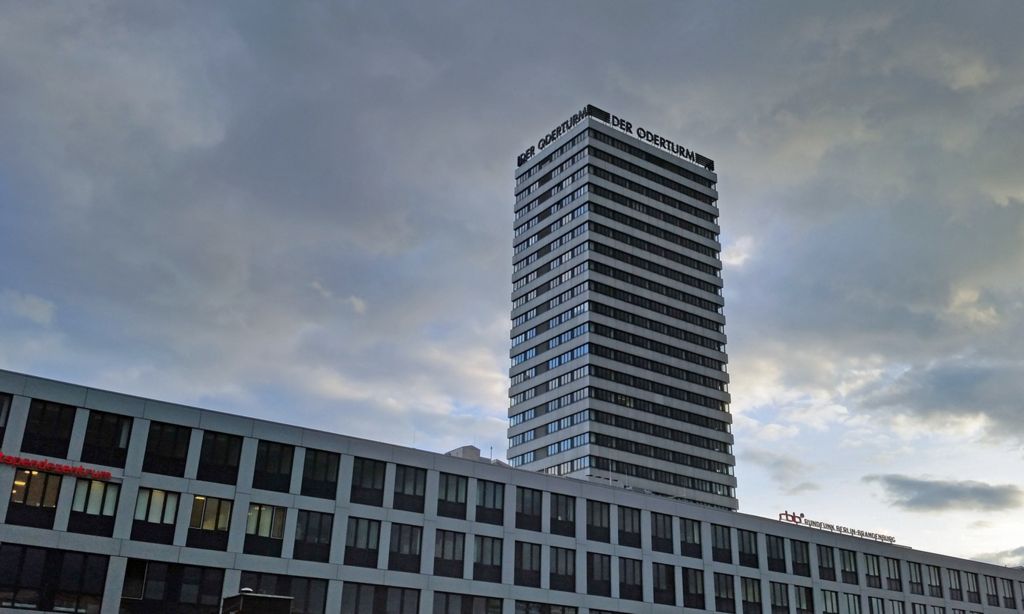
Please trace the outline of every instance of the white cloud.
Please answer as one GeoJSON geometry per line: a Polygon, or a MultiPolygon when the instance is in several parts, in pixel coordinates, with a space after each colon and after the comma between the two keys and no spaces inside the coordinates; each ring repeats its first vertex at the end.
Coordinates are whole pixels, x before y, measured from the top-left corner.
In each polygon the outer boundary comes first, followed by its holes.
{"type": "Polygon", "coordinates": [[[23,318],[40,325],[48,325],[52,323],[57,308],[53,302],[32,294],[24,293],[9,289],[0,292],[0,309],[16,316],[23,318]]]}
{"type": "Polygon", "coordinates": [[[721,258],[722,262],[728,267],[737,268],[742,267],[747,260],[752,256],[756,245],[752,236],[741,236],[731,244],[724,247],[722,251],[721,258]]]}

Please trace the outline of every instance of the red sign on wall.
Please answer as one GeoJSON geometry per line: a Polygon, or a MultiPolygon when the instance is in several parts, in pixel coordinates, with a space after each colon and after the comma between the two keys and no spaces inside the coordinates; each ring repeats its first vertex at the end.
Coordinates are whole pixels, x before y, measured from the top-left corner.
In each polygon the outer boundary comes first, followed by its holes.
{"type": "Polygon", "coordinates": [[[104,480],[109,480],[112,476],[111,472],[103,470],[88,468],[80,465],[76,466],[57,463],[46,460],[40,460],[8,455],[0,452],[0,463],[26,469],[55,473],[72,475],[85,478],[104,480]]]}

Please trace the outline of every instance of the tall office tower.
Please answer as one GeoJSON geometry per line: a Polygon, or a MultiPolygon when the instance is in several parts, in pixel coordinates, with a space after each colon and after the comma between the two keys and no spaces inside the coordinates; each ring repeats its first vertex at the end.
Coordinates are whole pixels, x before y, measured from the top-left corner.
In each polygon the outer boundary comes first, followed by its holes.
{"type": "Polygon", "coordinates": [[[729,509],[737,509],[725,345],[716,179],[713,161],[632,122],[589,105],[563,122],[520,156],[516,169],[508,458],[513,467],[594,480],[729,509]]]}

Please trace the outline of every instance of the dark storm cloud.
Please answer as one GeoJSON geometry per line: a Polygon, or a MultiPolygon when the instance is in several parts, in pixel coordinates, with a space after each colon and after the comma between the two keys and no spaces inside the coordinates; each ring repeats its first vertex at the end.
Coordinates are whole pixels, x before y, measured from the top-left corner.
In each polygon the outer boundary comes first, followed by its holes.
{"type": "MultiPolygon", "coordinates": [[[[150,4],[97,2],[11,4],[0,23],[0,301],[0,365],[134,392],[299,420],[367,435],[440,448],[469,439],[503,448],[512,170],[515,155],[587,101],[617,109],[717,160],[726,243],[748,235],[755,246],[747,264],[725,275],[732,354],[775,358],[766,346],[786,348],[777,361],[787,386],[830,388],[829,373],[796,367],[872,357],[917,373],[965,354],[1005,364],[1021,328],[1024,186],[1016,169],[1024,94],[1014,3],[994,8],[792,4],[768,7],[664,3],[303,3],[150,4]]],[[[889,379],[862,393],[865,410],[895,404],[908,413],[933,411],[900,393],[939,379],[889,379]]],[[[942,411],[980,412],[1008,421],[1012,404],[990,406],[978,385],[942,411]]]]}
{"type": "Polygon", "coordinates": [[[880,484],[890,504],[905,511],[924,512],[955,510],[997,511],[1019,508],[1024,502],[1024,491],[1014,484],[994,485],[976,481],[950,481],[915,478],[906,475],[886,474],[865,476],[863,481],[880,484]]]}

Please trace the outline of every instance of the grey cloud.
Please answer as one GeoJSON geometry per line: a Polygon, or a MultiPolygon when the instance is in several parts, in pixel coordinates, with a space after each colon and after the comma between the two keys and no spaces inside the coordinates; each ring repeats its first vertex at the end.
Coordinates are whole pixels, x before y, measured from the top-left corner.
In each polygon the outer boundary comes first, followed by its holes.
{"type": "Polygon", "coordinates": [[[810,468],[807,464],[792,456],[763,449],[753,448],[739,454],[740,460],[759,466],[765,470],[773,481],[782,489],[783,493],[791,495],[818,490],[821,486],[807,479],[810,468]]]}
{"type": "MultiPolygon", "coordinates": [[[[751,234],[760,248],[743,268],[725,273],[731,352],[737,357],[759,353],[765,340],[814,362],[878,355],[887,364],[924,368],[936,357],[947,362],[969,347],[984,360],[1005,361],[1022,326],[1018,286],[1023,208],[1004,204],[1015,191],[1022,104],[1016,4],[983,13],[964,7],[793,4],[789,10],[752,6],[590,3],[344,3],[282,7],[274,2],[146,6],[96,1],[54,8],[36,2],[10,6],[0,22],[0,207],[0,274],[6,290],[52,302],[55,330],[31,338],[17,319],[0,317],[0,365],[248,413],[293,417],[388,439],[401,429],[440,448],[461,437],[503,450],[513,159],[549,127],[586,101],[613,107],[717,159],[720,168],[724,239],[751,234]],[[991,328],[969,328],[945,316],[951,287],[972,286],[1000,318],[991,328]],[[364,313],[333,297],[356,297],[364,313]],[[946,49],[938,66],[928,51],[946,49]],[[580,40],[564,36],[570,21],[580,40]]],[[[787,386],[829,388],[834,382],[779,357],[787,386]]],[[[867,412],[898,402],[903,411],[926,411],[893,396],[900,387],[862,397],[867,412]]],[[[980,397],[942,411],[995,411],[980,397]]],[[[786,489],[810,487],[789,477],[786,489]]]]}
{"type": "Polygon", "coordinates": [[[1024,566],[1024,546],[1013,549],[990,553],[984,553],[975,555],[970,558],[978,560],[1011,567],[1019,567],[1024,566]]]}
{"type": "Polygon", "coordinates": [[[918,478],[896,474],[868,475],[863,478],[864,482],[876,483],[881,486],[887,499],[892,506],[908,511],[923,512],[954,510],[998,511],[1020,508],[1024,503],[1024,493],[1019,486],[1009,484],[994,485],[976,481],[953,481],[918,478]]]}
{"type": "Polygon", "coordinates": [[[956,357],[952,359],[909,368],[890,381],[886,381],[861,392],[859,402],[864,407],[877,411],[910,413],[928,421],[941,422],[950,418],[983,416],[990,421],[989,435],[994,438],[1024,438],[1024,425],[1020,418],[1024,410],[1024,364],[1018,361],[997,363],[975,357],[956,357]]]}

